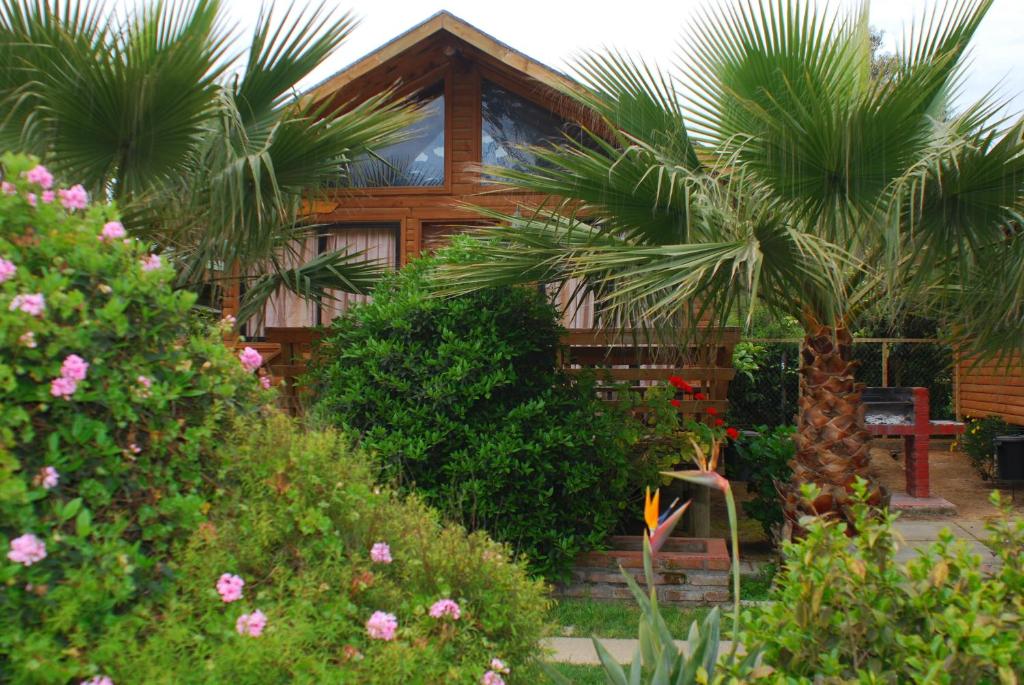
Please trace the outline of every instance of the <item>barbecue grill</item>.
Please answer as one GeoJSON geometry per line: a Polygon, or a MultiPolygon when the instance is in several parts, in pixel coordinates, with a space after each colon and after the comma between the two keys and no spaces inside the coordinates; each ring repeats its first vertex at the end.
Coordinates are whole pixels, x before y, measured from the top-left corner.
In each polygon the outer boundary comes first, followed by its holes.
{"type": "Polygon", "coordinates": [[[868,433],[879,436],[898,435],[904,436],[904,447],[907,493],[912,497],[929,497],[929,476],[928,455],[930,435],[957,435],[964,431],[964,423],[952,421],[934,421],[930,419],[929,392],[927,388],[915,387],[869,387],[864,389],[861,396],[865,411],[865,422],[868,433]]]}

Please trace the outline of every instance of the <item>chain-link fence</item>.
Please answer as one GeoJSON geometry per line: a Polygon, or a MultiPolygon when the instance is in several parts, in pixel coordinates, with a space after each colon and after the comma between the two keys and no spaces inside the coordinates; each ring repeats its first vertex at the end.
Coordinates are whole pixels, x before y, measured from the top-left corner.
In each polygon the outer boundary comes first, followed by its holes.
{"type": "MultiPolygon", "coordinates": [[[[745,428],[761,425],[775,426],[794,423],[799,400],[799,355],[800,339],[753,339],[746,339],[738,345],[733,359],[738,372],[729,387],[730,423],[745,428]]],[[[954,391],[953,355],[951,347],[932,338],[854,338],[853,356],[862,363],[856,372],[858,380],[869,386],[896,387],[927,387],[930,392],[931,417],[935,419],[954,419],[954,391]]]]}

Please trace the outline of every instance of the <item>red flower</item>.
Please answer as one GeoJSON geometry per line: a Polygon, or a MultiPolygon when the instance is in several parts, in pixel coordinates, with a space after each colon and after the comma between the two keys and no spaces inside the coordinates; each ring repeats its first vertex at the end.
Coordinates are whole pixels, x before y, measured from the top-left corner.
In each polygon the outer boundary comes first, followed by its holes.
{"type": "Polygon", "coordinates": [[[692,388],[682,377],[673,375],[669,377],[668,382],[676,388],[684,392],[688,393],[692,392],[692,388]]]}
{"type": "Polygon", "coordinates": [[[694,394],[694,399],[698,400],[702,400],[706,399],[706,395],[704,393],[698,392],[694,394]]]}
{"type": "Polygon", "coordinates": [[[729,438],[733,440],[737,440],[739,436],[739,432],[735,427],[730,427],[726,429],[726,434],[729,438]]]}
{"type": "Polygon", "coordinates": [[[706,410],[707,414],[711,416],[715,416],[719,413],[715,407],[708,407],[706,410]]]}
{"type": "Polygon", "coordinates": [[[674,407],[681,407],[681,401],[677,399],[671,399],[670,404],[674,407]]]}
{"type": "Polygon", "coordinates": [[[715,418],[714,424],[717,428],[725,424],[724,420],[720,418],[715,418]]]}
{"type": "Polygon", "coordinates": [[[678,388],[685,381],[679,376],[673,375],[668,378],[668,382],[672,385],[678,388]]]}

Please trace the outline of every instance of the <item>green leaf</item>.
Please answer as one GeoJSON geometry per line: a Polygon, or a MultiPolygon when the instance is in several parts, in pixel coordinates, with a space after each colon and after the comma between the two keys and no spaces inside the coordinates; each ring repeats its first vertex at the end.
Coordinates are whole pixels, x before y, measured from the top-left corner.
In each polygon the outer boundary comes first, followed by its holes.
{"type": "Polygon", "coordinates": [[[92,513],[87,509],[82,509],[78,514],[75,521],[76,533],[79,537],[85,537],[89,535],[92,529],[92,513]]]}
{"type": "Polygon", "coordinates": [[[79,497],[71,500],[64,504],[60,511],[60,520],[64,522],[69,520],[77,514],[81,508],[83,503],[82,498],[79,497]]]}

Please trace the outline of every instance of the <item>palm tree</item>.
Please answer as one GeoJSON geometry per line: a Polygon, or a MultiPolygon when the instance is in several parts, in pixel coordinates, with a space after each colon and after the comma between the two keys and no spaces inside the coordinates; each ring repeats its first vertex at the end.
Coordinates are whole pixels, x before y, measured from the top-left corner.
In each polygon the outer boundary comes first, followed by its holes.
{"type": "Polygon", "coordinates": [[[0,147],[35,153],[65,178],[81,180],[93,194],[117,200],[131,229],[173,254],[184,286],[221,279],[232,269],[249,285],[242,318],[261,309],[262,300],[281,287],[318,299],[329,289],[366,293],[384,267],[365,262],[359,254],[327,253],[297,267],[294,246],[316,228],[301,220],[303,201],[318,189],[335,182],[348,160],[400,139],[416,113],[383,94],[343,111],[330,111],[294,92],[295,84],[310,74],[349,36],[356,23],[350,15],[335,16],[321,5],[277,21],[271,8],[260,14],[247,51],[232,53],[221,0],[153,1],[132,12],[113,11],[104,1],[0,0],[0,100],[6,113],[0,120],[0,147]]]}
{"type": "MultiPolygon", "coordinates": [[[[805,333],[801,349],[801,400],[792,479],[783,489],[787,519],[794,524],[806,513],[842,515],[855,477],[867,477],[868,442],[848,327],[864,309],[897,311],[896,303],[939,316],[965,338],[980,330],[982,347],[1021,343],[1024,241],[1018,228],[1024,203],[1024,146],[1020,121],[1010,127],[996,116],[1000,103],[988,97],[950,118],[940,117],[960,81],[967,47],[992,0],[961,0],[936,9],[907,34],[887,79],[872,79],[867,5],[848,15],[793,0],[753,0],[704,11],[681,42],[678,68],[670,74],[618,52],[587,53],[575,65],[583,88],[564,93],[600,117],[588,139],[535,150],[539,163],[525,170],[487,169],[511,187],[552,198],[539,208],[522,208],[516,215],[490,214],[498,226],[477,233],[473,258],[440,271],[441,288],[452,294],[503,282],[580,282],[595,295],[604,321],[670,326],[689,336],[759,307],[800,320],[805,333]],[[800,495],[800,486],[812,482],[821,490],[812,502],[800,495]]],[[[871,483],[872,502],[885,500],[884,489],[871,483]]]]}

